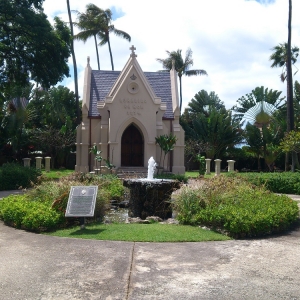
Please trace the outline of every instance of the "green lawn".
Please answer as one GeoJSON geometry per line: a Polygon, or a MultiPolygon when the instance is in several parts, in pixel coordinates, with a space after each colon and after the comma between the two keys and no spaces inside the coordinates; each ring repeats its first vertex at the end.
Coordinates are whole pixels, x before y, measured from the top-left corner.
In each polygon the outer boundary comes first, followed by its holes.
{"type": "Polygon", "coordinates": [[[62,169],[57,170],[53,169],[55,170],[50,170],[50,172],[47,172],[43,170],[42,173],[45,176],[50,179],[58,179],[62,177],[67,176],[75,172],[74,170],[62,169]]]}
{"type": "Polygon", "coordinates": [[[127,241],[146,242],[192,242],[215,241],[221,241],[228,240],[231,238],[209,230],[205,230],[198,227],[182,225],[172,225],[155,223],[153,224],[136,224],[114,223],[112,224],[97,224],[87,225],[86,228],[81,230],[79,226],[69,229],[58,230],[47,234],[48,235],[71,238],[77,238],[101,240],[127,241]]]}

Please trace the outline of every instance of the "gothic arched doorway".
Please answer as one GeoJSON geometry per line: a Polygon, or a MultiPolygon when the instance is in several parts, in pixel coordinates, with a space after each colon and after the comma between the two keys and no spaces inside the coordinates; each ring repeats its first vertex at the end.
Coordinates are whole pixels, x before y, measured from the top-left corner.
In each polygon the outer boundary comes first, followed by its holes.
{"type": "Polygon", "coordinates": [[[126,129],[123,133],[121,141],[121,165],[124,166],[143,166],[144,164],[144,140],[142,135],[138,128],[135,125],[131,124],[126,129]]]}

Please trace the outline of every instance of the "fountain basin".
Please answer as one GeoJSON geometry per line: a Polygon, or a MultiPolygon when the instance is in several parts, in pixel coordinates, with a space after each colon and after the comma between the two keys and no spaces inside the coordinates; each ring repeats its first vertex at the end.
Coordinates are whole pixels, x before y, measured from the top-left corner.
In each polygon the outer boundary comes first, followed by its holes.
{"type": "Polygon", "coordinates": [[[129,197],[128,216],[131,217],[139,217],[144,220],[149,216],[157,216],[163,219],[167,219],[172,217],[171,196],[172,192],[180,188],[180,182],[175,180],[165,179],[149,179],[145,178],[143,179],[128,179],[123,181],[123,185],[129,188],[130,193],[129,197]]]}

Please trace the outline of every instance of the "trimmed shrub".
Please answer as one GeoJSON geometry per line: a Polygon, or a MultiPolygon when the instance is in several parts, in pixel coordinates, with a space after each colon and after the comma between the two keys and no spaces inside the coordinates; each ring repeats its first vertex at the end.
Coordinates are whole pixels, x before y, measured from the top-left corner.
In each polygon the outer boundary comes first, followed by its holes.
{"type": "Polygon", "coordinates": [[[257,186],[263,186],[267,189],[275,193],[291,194],[295,194],[300,195],[300,172],[284,172],[280,173],[246,173],[237,176],[241,176],[257,186]]]}
{"type": "Polygon", "coordinates": [[[83,177],[82,181],[76,180],[76,176],[70,176],[69,178],[65,177],[58,181],[50,181],[44,182],[27,192],[27,195],[12,195],[0,201],[0,217],[7,224],[15,227],[37,232],[53,230],[59,227],[65,227],[79,220],[76,218],[65,218],[65,214],[71,186],[81,186],[98,185],[98,190],[95,208],[95,213],[93,218],[87,218],[90,220],[103,219],[105,212],[109,206],[110,200],[120,198],[124,190],[121,182],[117,177],[109,176],[105,177],[99,176],[94,176],[94,178],[89,178],[83,177]]]}
{"type": "Polygon", "coordinates": [[[299,210],[296,202],[285,196],[279,196],[268,191],[262,187],[257,187],[240,178],[218,176],[206,181],[203,186],[195,190],[185,187],[175,201],[174,207],[178,214],[177,218],[182,223],[196,225],[204,225],[226,233],[230,236],[237,238],[252,237],[281,232],[290,228],[299,218],[299,210]]]}
{"type": "Polygon", "coordinates": [[[47,203],[40,202],[30,201],[26,195],[12,195],[0,201],[0,218],[7,224],[14,227],[23,229],[31,231],[39,232],[53,229],[55,228],[64,221],[62,215],[51,209],[47,203]]]}
{"type": "Polygon", "coordinates": [[[22,188],[27,188],[32,186],[37,183],[39,175],[40,177],[41,175],[41,171],[34,168],[26,167],[20,165],[15,163],[7,163],[2,165],[0,169],[0,190],[12,190],[22,188]]]}

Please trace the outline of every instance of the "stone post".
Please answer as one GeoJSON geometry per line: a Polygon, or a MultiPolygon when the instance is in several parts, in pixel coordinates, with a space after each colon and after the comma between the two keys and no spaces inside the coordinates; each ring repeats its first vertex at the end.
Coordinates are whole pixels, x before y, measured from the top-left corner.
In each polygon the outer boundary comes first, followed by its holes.
{"type": "Polygon", "coordinates": [[[228,166],[228,172],[234,171],[234,165],[235,161],[233,160],[227,160],[228,166]]]}
{"type": "Polygon", "coordinates": [[[50,172],[50,161],[51,157],[45,157],[45,170],[46,172],[50,172]]]}
{"type": "Polygon", "coordinates": [[[40,169],[41,171],[41,165],[42,157],[37,157],[35,158],[36,160],[36,169],[40,169]]]}
{"type": "Polygon", "coordinates": [[[221,161],[223,160],[219,159],[215,159],[214,162],[215,160],[215,176],[216,176],[220,175],[221,167],[221,161]]]}
{"type": "Polygon", "coordinates": [[[23,158],[24,166],[25,167],[30,167],[30,160],[32,159],[28,158],[23,158]]]}
{"type": "Polygon", "coordinates": [[[206,163],[206,170],[205,174],[208,175],[209,175],[211,170],[210,169],[211,159],[205,159],[206,163]]]}

